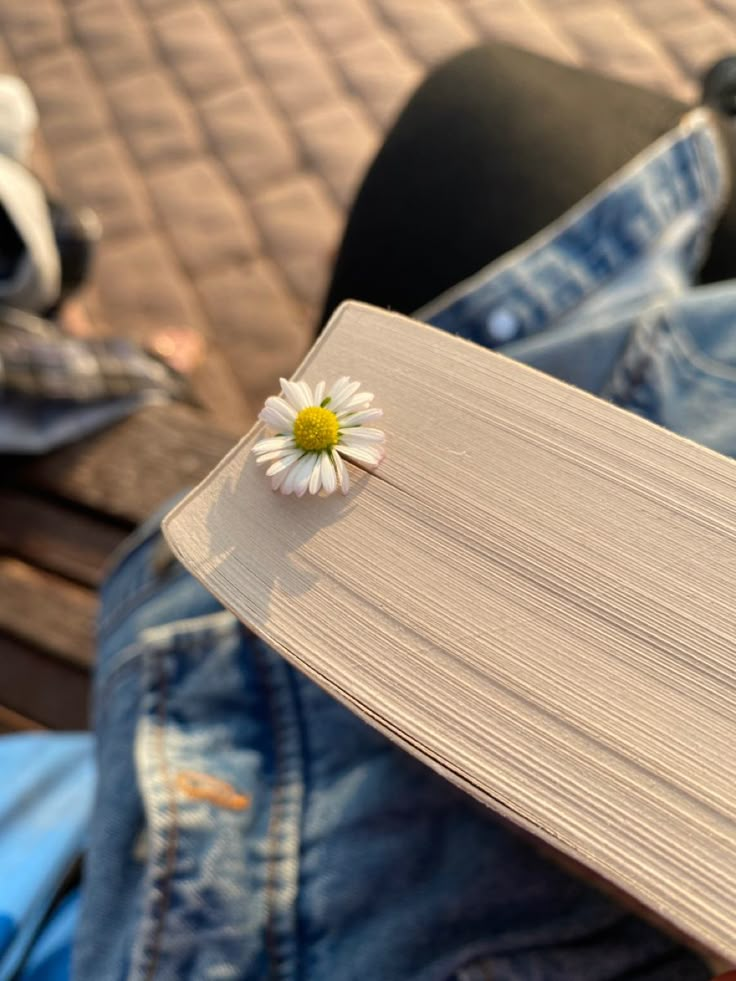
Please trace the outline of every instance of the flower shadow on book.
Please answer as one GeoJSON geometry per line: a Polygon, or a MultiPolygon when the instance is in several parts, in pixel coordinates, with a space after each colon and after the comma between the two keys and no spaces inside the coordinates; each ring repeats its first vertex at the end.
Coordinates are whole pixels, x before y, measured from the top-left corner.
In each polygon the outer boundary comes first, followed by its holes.
{"type": "Polygon", "coordinates": [[[343,581],[344,548],[340,548],[340,533],[334,526],[350,523],[371,480],[378,479],[366,470],[350,465],[351,487],[348,496],[337,493],[327,497],[283,495],[273,491],[249,454],[239,466],[233,466],[208,504],[199,531],[206,556],[201,569],[205,583],[240,620],[267,640],[273,640],[276,628],[281,635],[289,623],[319,614],[320,604],[329,602],[338,580],[350,588],[350,583],[343,581]]]}

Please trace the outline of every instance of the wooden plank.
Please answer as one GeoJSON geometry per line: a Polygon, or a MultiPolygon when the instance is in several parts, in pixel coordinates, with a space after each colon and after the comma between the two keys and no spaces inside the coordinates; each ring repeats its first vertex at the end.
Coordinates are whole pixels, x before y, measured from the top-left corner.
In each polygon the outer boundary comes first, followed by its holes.
{"type": "Polygon", "coordinates": [[[82,442],[29,462],[14,461],[16,478],[24,485],[49,491],[60,497],[114,517],[137,523],[172,496],[199,481],[232,446],[234,439],[213,426],[205,415],[184,405],[173,404],[146,409],[119,424],[82,442]]]}
{"type": "Polygon", "coordinates": [[[37,722],[0,704],[0,734],[6,734],[16,732],[33,731],[45,728],[37,722]]]}
{"type": "Polygon", "coordinates": [[[103,568],[110,555],[128,533],[127,528],[66,506],[59,505],[27,492],[0,489],[0,551],[11,554],[27,562],[90,587],[96,587],[100,584],[103,568]]]}
{"type": "Polygon", "coordinates": [[[90,681],[87,671],[43,653],[9,635],[0,633],[0,701],[11,711],[50,729],[71,730],[88,728],[88,705],[90,681]]]}
{"type": "MultiPolygon", "coordinates": [[[[44,572],[14,558],[0,557],[0,629],[39,649],[82,668],[88,668],[94,659],[94,621],[96,610],[96,599],[93,592],[50,573],[44,572]]],[[[0,689],[0,702],[4,692],[0,689]]]]}

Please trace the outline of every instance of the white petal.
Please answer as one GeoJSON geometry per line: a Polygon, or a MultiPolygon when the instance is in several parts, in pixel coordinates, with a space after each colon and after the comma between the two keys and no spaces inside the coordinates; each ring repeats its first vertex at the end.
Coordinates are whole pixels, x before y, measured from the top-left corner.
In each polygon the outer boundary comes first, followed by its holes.
{"type": "Polygon", "coordinates": [[[313,406],[316,404],[313,395],[312,390],[309,384],[305,381],[302,380],[295,383],[301,388],[301,389],[307,402],[307,406],[313,406]]]}
{"type": "Polygon", "coordinates": [[[343,444],[339,444],[337,450],[342,456],[363,464],[370,467],[375,467],[380,463],[383,457],[383,451],[373,446],[365,447],[350,446],[343,444]]]}
{"type": "Polygon", "coordinates": [[[307,454],[296,466],[296,471],[294,481],[294,492],[297,497],[301,497],[307,492],[313,468],[320,466],[316,454],[307,454]]]}
{"type": "Polygon", "coordinates": [[[379,443],[385,441],[385,435],[383,431],[375,428],[358,427],[347,427],[339,431],[341,441],[351,442],[353,441],[359,444],[368,443],[379,443]]]}
{"type": "Polygon", "coordinates": [[[340,427],[351,427],[369,422],[375,421],[383,416],[383,410],[377,408],[373,408],[345,415],[339,415],[339,419],[340,427]]]}
{"type": "Polygon", "coordinates": [[[257,455],[271,452],[275,450],[280,450],[295,446],[293,439],[289,436],[278,436],[274,437],[262,439],[255,443],[253,447],[253,452],[257,455]]]}
{"type": "Polygon", "coordinates": [[[283,394],[290,405],[298,412],[310,405],[310,401],[307,397],[305,391],[299,383],[292,382],[284,378],[280,378],[280,382],[283,394]]]}
{"type": "MultiPolygon", "coordinates": [[[[282,484],[290,471],[289,471],[288,467],[272,477],[271,482],[272,489],[275,491],[279,490],[282,484]]],[[[293,466],[297,464],[292,464],[293,466]]]]}
{"type": "Polygon", "coordinates": [[[340,414],[357,411],[368,408],[374,397],[373,393],[365,392],[358,392],[348,398],[341,399],[338,410],[340,414]]]}
{"type": "Polygon", "coordinates": [[[319,381],[315,387],[314,392],[314,405],[319,406],[323,400],[325,396],[325,392],[326,384],[324,381],[319,381]]]}
{"type": "Polygon", "coordinates": [[[281,450],[273,451],[260,455],[256,459],[256,464],[260,466],[264,463],[282,459],[290,452],[290,448],[285,450],[281,450]]]}
{"type": "Polygon", "coordinates": [[[341,411],[343,406],[349,402],[352,396],[357,392],[360,387],[360,382],[356,381],[348,384],[342,389],[338,395],[333,395],[332,400],[329,405],[329,408],[336,413],[341,411]]]}
{"type": "Polygon", "coordinates": [[[321,460],[317,458],[310,477],[308,489],[310,494],[314,495],[318,493],[322,486],[321,473],[321,460]]]}
{"type": "Polygon", "coordinates": [[[333,447],[332,454],[332,459],[337,475],[337,477],[342,493],[347,494],[350,487],[350,478],[348,470],[339,453],[333,447]]]}
{"type": "Polygon", "coordinates": [[[303,462],[301,459],[289,469],[286,477],[280,489],[282,494],[287,495],[293,492],[303,462]]]}
{"type": "Polygon", "coordinates": [[[290,432],[296,417],[296,412],[283,398],[272,396],[266,400],[264,407],[259,414],[259,419],[276,430],[290,432]]]}
{"type": "Polygon", "coordinates": [[[300,458],[302,454],[302,451],[298,449],[289,453],[271,465],[266,472],[266,476],[273,476],[289,466],[300,458]]]}
{"type": "Polygon", "coordinates": [[[293,419],[288,417],[281,409],[270,406],[266,406],[260,412],[258,418],[270,428],[280,435],[286,435],[291,434],[296,416],[293,419]]]}
{"type": "Polygon", "coordinates": [[[350,376],[341,376],[332,386],[327,393],[331,400],[331,402],[341,397],[342,394],[345,388],[350,382],[350,376]]]}
{"type": "Polygon", "coordinates": [[[336,487],[336,476],[335,469],[331,461],[330,453],[323,453],[320,458],[321,474],[321,478],[322,484],[327,494],[333,493],[336,487]]]}

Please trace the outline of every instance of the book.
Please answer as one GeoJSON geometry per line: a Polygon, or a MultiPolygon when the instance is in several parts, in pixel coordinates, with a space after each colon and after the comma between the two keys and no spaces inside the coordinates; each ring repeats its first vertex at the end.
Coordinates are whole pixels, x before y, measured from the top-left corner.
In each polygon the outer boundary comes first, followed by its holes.
{"type": "Polygon", "coordinates": [[[166,518],[163,531],[179,560],[241,621],[361,717],[501,816],[584,867],[704,949],[734,962],[736,953],[736,462],[511,359],[404,317],[354,302],[341,306],[293,376],[313,384],[347,374],[361,381],[384,411],[387,457],[376,471],[351,466],[350,494],[300,498],[275,493],[250,451],[264,429],[257,425],[166,518]]]}

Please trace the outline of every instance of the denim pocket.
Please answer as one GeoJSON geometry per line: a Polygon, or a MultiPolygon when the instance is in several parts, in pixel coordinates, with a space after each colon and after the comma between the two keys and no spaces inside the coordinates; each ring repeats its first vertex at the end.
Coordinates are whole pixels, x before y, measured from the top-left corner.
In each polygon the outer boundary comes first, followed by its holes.
{"type": "Polygon", "coordinates": [[[217,977],[224,979],[262,976],[267,970],[263,939],[267,875],[265,855],[269,823],[269,776],[274,766],[268,701],[256,658],[247,647],[254,642],[226,610],[178,620],[143,629],[136,643],[129,646],[125,667],[109,677],[100,711],[98,739],[100,789],[88,862],[85,904],[77,951],[76,976],[81,979],[217,977]]]}
{"type": "Polygon", "coordinates": [[[254,661],[243,648],[245,636],[234,618],[224,611],[195,619],[182,621],[147,630],[143,637],[142,688],[140,716],[135,738],[135,765],[146,814],[146,861],[145,884],[131,972],[132,978],[169,978],[196,977],[241,978],[250,970],[257,977],[256,963],[265,955],[262,948],[264,871],[262,844],[269,824],[265,774],[271,766],[267,699],[254,661]]]}
{"type": "Polygon", "coordinates": [[[736,287],[727,285],[696,289],[679,301],[654,309],[640,319],[632,330],[628,343],[601,395],[678,434],[727,456],[736,457],[736,287]]]}

